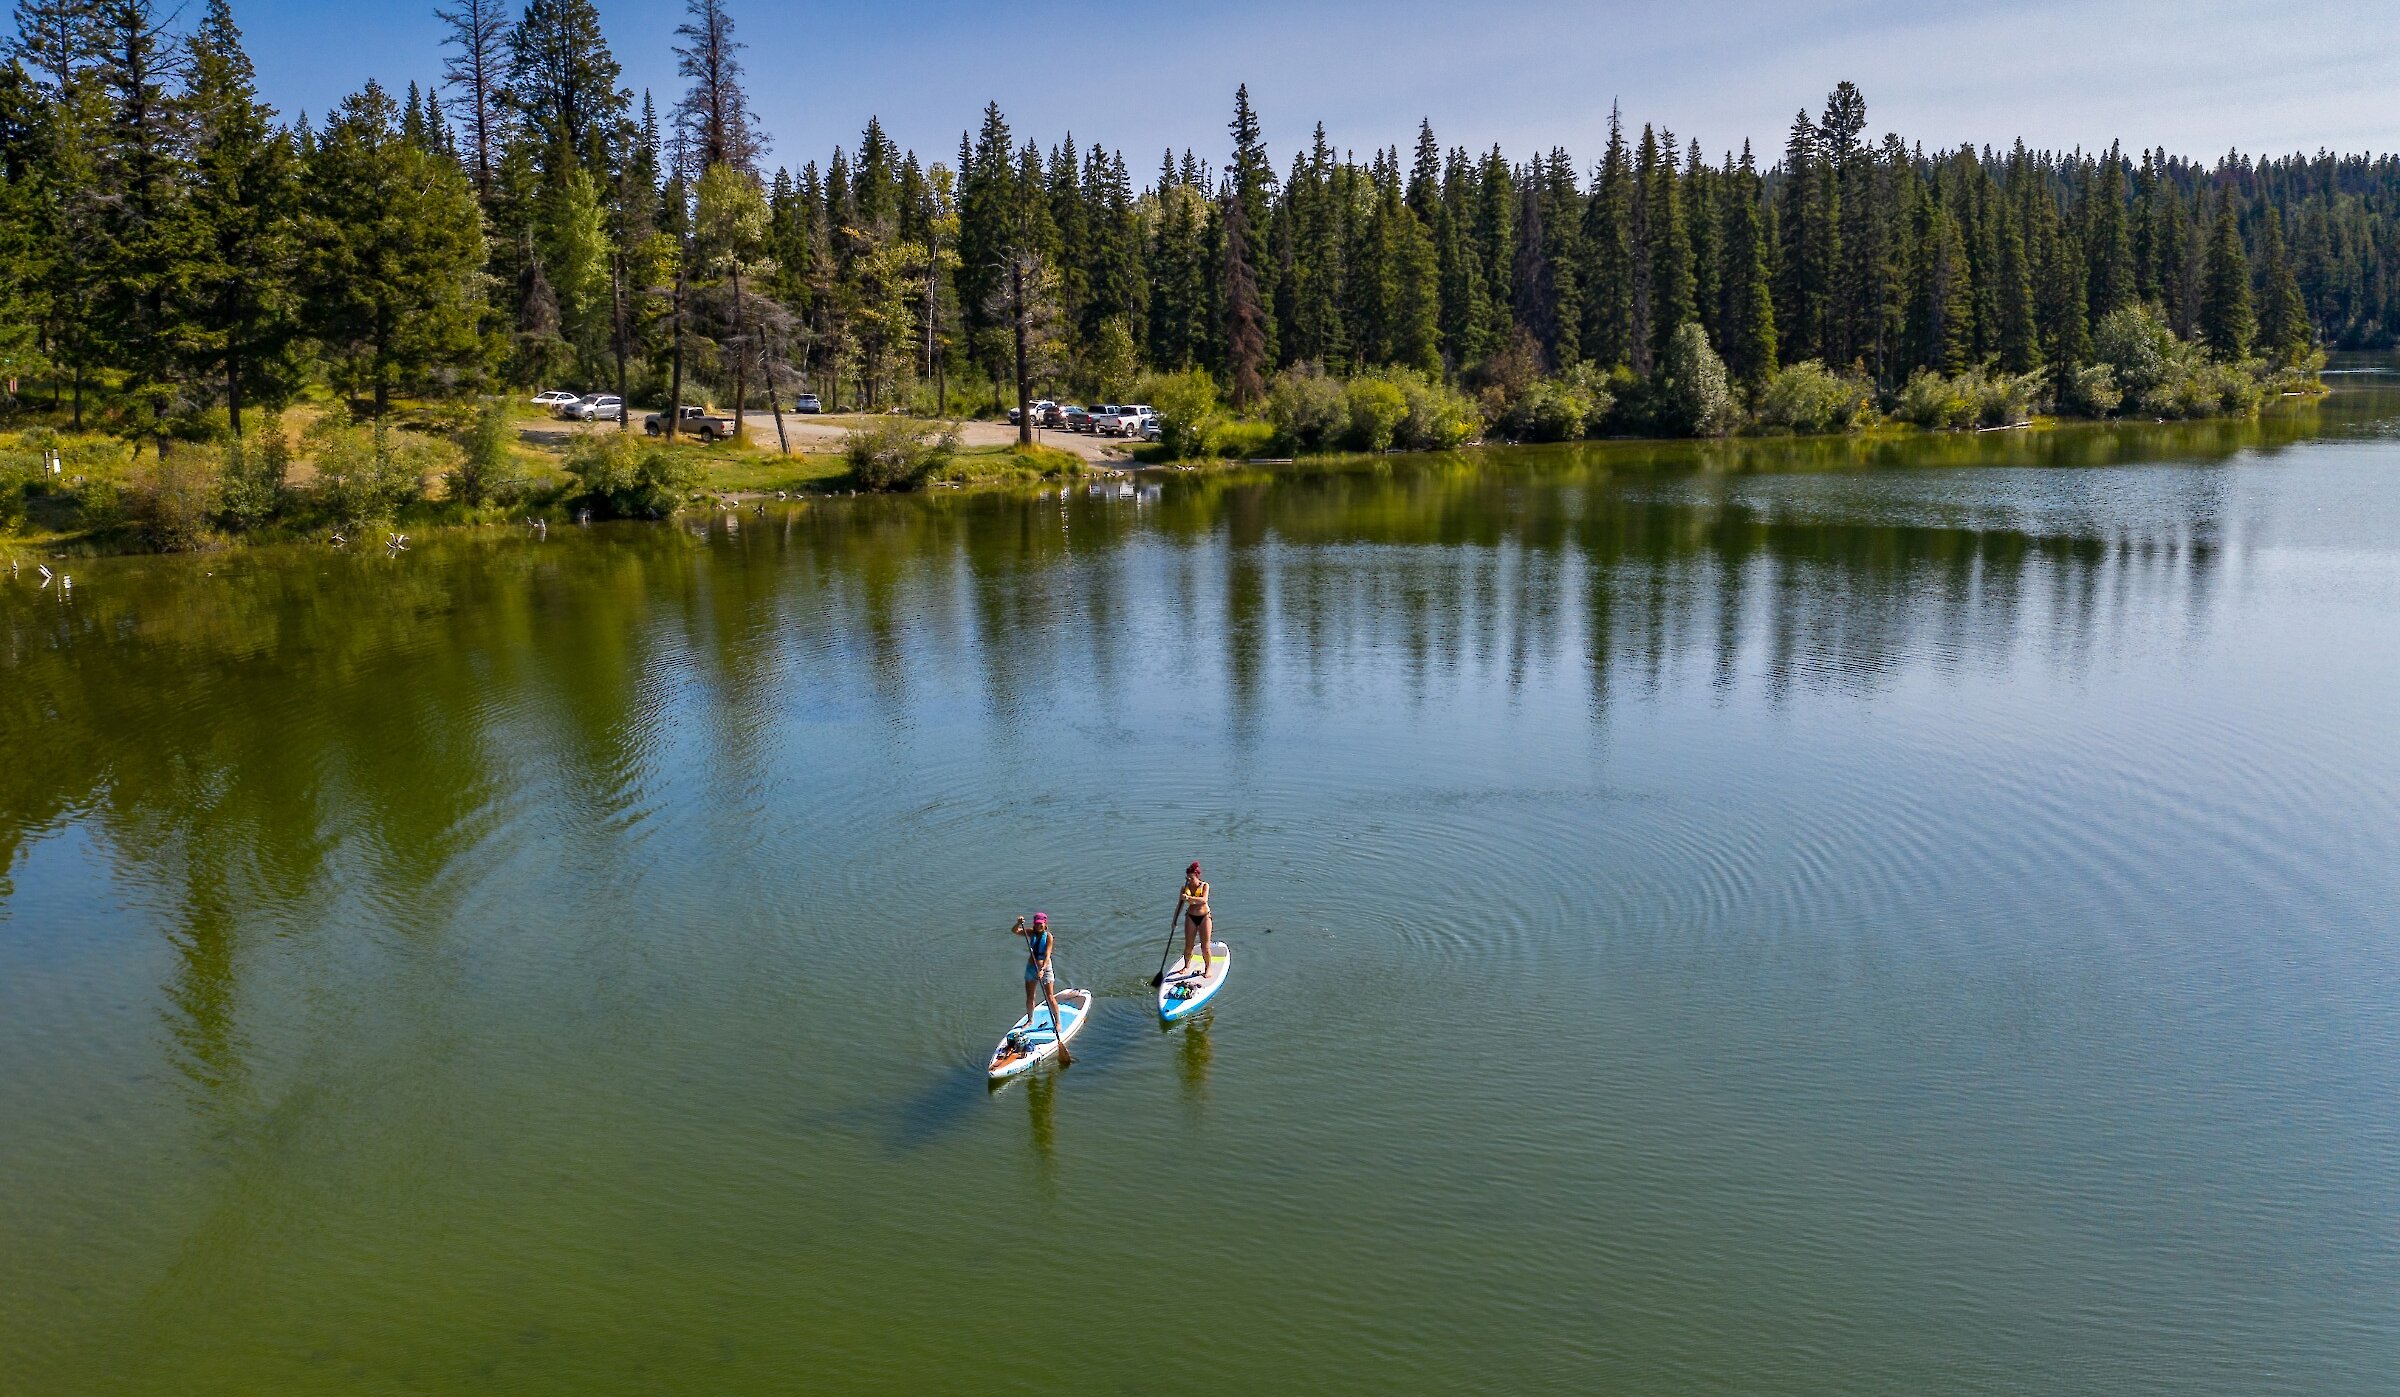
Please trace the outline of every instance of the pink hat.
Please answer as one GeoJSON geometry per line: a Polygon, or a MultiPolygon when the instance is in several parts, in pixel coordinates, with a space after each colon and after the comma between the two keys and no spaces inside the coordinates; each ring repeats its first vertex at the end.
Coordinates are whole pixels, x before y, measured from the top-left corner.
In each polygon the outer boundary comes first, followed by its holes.
{"type": "Polygon", "coordinates": [[[1037,912],[1033,918],[1033,925],[1038,928],[1047,926],[1048,920],[1047,914],[1042,912],[1037,912]]]}

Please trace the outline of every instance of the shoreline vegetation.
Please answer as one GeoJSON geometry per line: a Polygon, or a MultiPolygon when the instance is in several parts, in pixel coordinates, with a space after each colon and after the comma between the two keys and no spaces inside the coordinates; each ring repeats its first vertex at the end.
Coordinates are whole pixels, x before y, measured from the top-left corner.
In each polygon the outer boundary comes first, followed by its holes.
{"type": "Polygon", "coordinates": [[[1505,443],[1989,430],[2074,418],[2147,421],[2255,413],[2267,400],[2321,394],[2325,350],[2388,348],[2400,324],[2400,157],[2365,155],[2193,161],[2158,151],[1935,150],[1868,131],[1865,96],[1847,81],[1795,121],[1771,164],[1612,118],[1599,160],[1443,146],[1426,121],[1411,150],[1336,151],[1322,125],[1279,173],[1245,89],[1236,92],[1224,164],[1170,149],[1139,189],[1121,150],[1020,139],[993,103],[947,161],[901,151],[872,118],[851,149],[770,172],[728,0],[690,0],[673,40],[686,90],[668,103],[626,89],[591,0],[463,0],[427,18],[447,33],[446,70],[400,95],[373,81],[313,122],[264,104],[229,0],[207,0],[196,16],[149,0],[17,0],[0,94],[0,550],[166,550],[541,518],[666,516],[696,504],[782,493],[1057,484],[1113,465],[995,424],[1039,396],[1156,406],[1163,440],[1129,452],[1142,465],[1266,461],[1505,443]],[[613,391],[633,405],[622,432],[536,419],[526,399],[563,383],[613,391]],[[645,439],[636,419],[670,404],[709,404],[741,421],[729,443],[645,439]],[[800,418],[804,393],[834,413],[800,418]]]}

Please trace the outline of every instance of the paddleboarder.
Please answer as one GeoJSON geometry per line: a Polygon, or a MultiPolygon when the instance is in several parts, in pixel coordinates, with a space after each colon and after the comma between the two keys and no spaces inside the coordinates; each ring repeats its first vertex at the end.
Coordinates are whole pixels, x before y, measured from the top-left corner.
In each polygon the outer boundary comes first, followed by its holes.
{"type": "Polygon", "coordinates": [[[1024,916],[1017,917],[1012,932],[1026,940],[1028,957],[1024,976],[1026,1016],[1031,1019],[1034,1012],[1037,988],[1048,1008],[1050,1033],[1059,1037],[1056,1053],[1062,1065],[1072,1061],[1060,1032],[1063,1023],[1057,1005],[1054,964],[1055,938],[1046,913],[1036,912],[1029,927],[1024,916]]]}
{"type": "Polygon", "coordinates": [[[1211,964],[1211,941],[1213,934],[1213,917],[1209,902],[1210,886],[1203,878],[1201,864],[1195,860],[1187,867],[1186,880],[1179,893],[1179,905],[1183,917],[1184,937],[1183,966],[1188,969],[1192,962],[1195,943],[1200,951],[1203,978],[1207,977],[1211,964]]]}

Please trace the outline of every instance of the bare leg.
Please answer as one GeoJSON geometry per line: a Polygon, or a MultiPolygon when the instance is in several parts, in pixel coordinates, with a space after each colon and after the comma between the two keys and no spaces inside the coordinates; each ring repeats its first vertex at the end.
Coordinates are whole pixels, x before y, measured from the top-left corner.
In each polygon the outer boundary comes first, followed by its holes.
{"type": "Polygon", "coordinates": [[[1203,979],[1213,972],[1213,910],[1203,916],[1200,927],[1200,944],[1202,955],[1203,979]]]}
{"type": "Polygon", "coordinates": [[[1041,986],[1049,1009],[1051,1029],[1057,1044],[1057,1055],[1063,1064],[1072,1061],[1065,1042],[1065,1027],[1057,1006],[1054,981],[1046,978],[1041,986]]]}

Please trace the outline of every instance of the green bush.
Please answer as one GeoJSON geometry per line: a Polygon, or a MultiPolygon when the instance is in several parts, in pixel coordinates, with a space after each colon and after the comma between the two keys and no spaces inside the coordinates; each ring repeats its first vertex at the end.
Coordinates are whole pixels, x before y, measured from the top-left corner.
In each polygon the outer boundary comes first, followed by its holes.
{"type": "Polygon", "coordinates": [[[1291,367],[1276,375],[1269,389],[1266,412],[1280,445],[1293,454],[1320,453],[1334,449],[1349,429],[1349,400],[1343,384],[1312,364],[1291,367]]]}
{"type": "Polygon", "coordinates": [[[2087,364],[2070,371],[2058,392],[2062,410],[2090,417],[2105,417],[2117,410],[2124,397],[2108,364],[2087,364]]]}
{"type": "Polygon", "coordinates": [[[1896,397],[1894,416],[1926,428],[1947,429],[2007,425],[2027,418],[2046,378],[2038,372],[2015,376],[1978,366],[1948,378],[1927,368],[1915,371],[1896,397]]]}
{"type": "Polygon", "coordinates": [[[220,516],[227,527],[242,531],[257,528],[280,514],[286,502],[291,449],[279,415],[269,414],[246,437],[230,439],[225,449],[219,489],[220,516]]]}
{"type": "Polygon", "coordinates": [[[1756,417],[1762,426],[1799,433],[1820,433],[1862,426],[1872,419],[1873,387],[1866,380],[1834,374],[1819,360],[1811,359],[1781,368],[1770,375],[1761,392],[1756,417]]]}
{"type": "Polygon", "coordinates": [[[124,494],[125,514],[153,548],[166,552],[190,551],[206,541],[208,524],[218,510],[219,460],[213,451],[187,446],[169,451],[138,472],[124,494]]]}
{"type": "Polygon", "coordinates": [[[387,523],[402,509],[423,499],[427,475],[437,467],[444,452],[439,444],[395,431],[380,419],[366,428],[327,418],[310,432],[320,497],[326,512],[340,524],[358,529],[387,523]]]}
{"type": "Polygon", "coordinates": [[[71,491],[80,524],[86,529],[103,530],[113,528],[124,522],[127,515],[121,483],[112,475],[87,475],[71,491]]]}
{"type": "Polygon", "coordinates": [[[449,497],[472,506],[507,500],[515,493],[521,483],[511,445],[514,435],[507,402],[494,396],[480,400],[453,437],[461,457],[448,476],[449,497]]]}
{"type": "Polygon", "coordinates": [[[902,491],[918,488],[927,477],[947,466],[958,450],[959,437],[948,425],[899,415],[885,415],[850,433],[844,438],[843,451],[858,485],[871,490],[902,491]]]}
{"type": "Polygon", "coordinates": [[[1207,445],[1208,454],[1222,459],[1237,460],[1257,459],[1271,454],[1278,439],[1277,431],[1271,423],[1252,420],[1221,420],[1211,428],[1207,445]]]}
{"type": "Polygon", "coordinates": [[[619,432],[604,432],[579,436],[564,458],[564,469],[578,483],[578,493],[610,515],[623,518],[664,518],[674,513],[685,496],[696,487],[702,474],[698,462],[689,454],[619,432]]]}
{"type": "Polygon", "coordinates": [[[1347,443],[1355,449],[1377,453],[1389,449],[1409,413],[1408,397],[1399,385],[1385,378],[1363,377],[1350,381],[1346,393],[1348,416],[1347,443]]]}
{"type": "Polygon", "coordinates": [[[1528,385],[1510,406],[1500,426],[1512,439],[1537,442],[1558,442],[1578,439],[1599,427],[1615,404],[1603,375],[1588,365],[1578,365],[1556,376],[1540,379],[1528,385]]]}
{"type": "Polygon", "coordinates": [[[1402,392],[1408,409],[1396,437],[1399,445],[1415,450],[1449,450],[1468,442],[1483,431],[1484,421],[1477,401],[1461,391],[1421,373],[1405,369],[1389,371],[1385,376],[1402,392]]]}
{"type": "Polygon", "coordinates": [[[2093,333],[2093,362],[2109,366],[2114,383],[2122,390],[2124,398],[2138,402],[2182,375],[2182,344],[2153,308],[2140,302],[2123,306],[2103,317],[2093,333]]]}
{"type": "Polygon", "coordinates": [[[1733,394],[1725,364],[1709,344],[1705,332],[1698,324],[1688,322],[1675,329],[1660,367],[1662,414],[1669,426],[1687,435],[1706,437],[1726,435],[1738,424],[1740,405],[1733,394]]]}
{"type": "Polygon", "coordinates": [[[42,482],[42,468],[39,454],[29,451],[0,453],[0,531],[14,531],[23,528],[27,513],[27,495],[42,482]]]}
{"type": "Polygon", "coordinates": [[[1151,405],[1159,415],[1162,435],[1161,444],[1169,459],[1191,459],[1209,454],[1208,445],[1212,432],[1223,415],[1214,381],[1204,370],[1192,369],[1177,373],[1155,373],[1144,377],[1136,386],[1135,400],[1151,405]]]}

